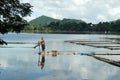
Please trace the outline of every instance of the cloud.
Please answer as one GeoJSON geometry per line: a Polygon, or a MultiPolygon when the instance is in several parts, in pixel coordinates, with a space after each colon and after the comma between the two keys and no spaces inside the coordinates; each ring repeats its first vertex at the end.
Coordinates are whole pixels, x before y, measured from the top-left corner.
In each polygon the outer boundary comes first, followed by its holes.
{"type": "Polygon", "coordinates": [[[33,7],[33,14],[31,16],[35,18],[41,16],[41,15],[45,15],[51,17],[61,19],[66,18],[70,18],[81,19],[87,22],[90,22],[97,23],[101,21],[108,21],[115,20],[120,18],[120,4],[119,6],[120,1],[118,0],[21,0],[21,2],[29,2],[33,7]]]}
{"type": "Polygon", "coordinates": [[[116,7],[118,8],[113,8],[109,10],[109,14],[113,16],[119,15],[118,16],[120,15],[120,7],[116,7]]]}

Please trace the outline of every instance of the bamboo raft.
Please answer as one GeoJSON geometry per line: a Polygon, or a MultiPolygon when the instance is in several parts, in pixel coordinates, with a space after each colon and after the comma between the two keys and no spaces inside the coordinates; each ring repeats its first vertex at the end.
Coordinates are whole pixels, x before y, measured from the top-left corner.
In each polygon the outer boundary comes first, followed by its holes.
{"type": "Polygon", "coordinates": [[[56,54],[57,55],[109,55],[107,56],[112,55],[110,56],[115,55],[120,55],[120,52],[113,52],[115,53],[111,52],[79,52],[65,51],[59,51],[53,50],[51,51],[45,51],[45,54],[48,55],[56,54]]]}
{"type": "Polygon", "coordinates": [[[107,47],[108,49],[113,50],[120,50],[120,47],[107,47]]]}
{"type": "Polygon", "coordinates": [[[100,57],[93,55],[89,55],[91,54],[87,55],[90,56],[101,61],[108,63],[112,65],[114,65],[120,67],[120,61],[117,61],[113,60],[100,57]]]}
{"type": "Polygon", "coordinates": [[[30,42],[6,42],[9,44],[36,44],[38,43],[30,42]]]}
{"type": "Polygon", "coordinates": [[[108,40],[104,41],[94,41],[90,40],[92,41],[88,40],[67,40],[69,41],[64,41],[67,42],[72,43],[80,45],[84,45],[98,48],[104,48],[112,50],[120,50],[120,44],[119,46],[120,42],[106,41],[108,40]]]}
{"type": "Polygon", "coordinates": [[[104,54],[98,53],[86,53],[82,54],[84,53],[79,54],[81,53],[68,52],[63,52],[51,51],[52,52],[47,52],[47,54],[50,54],[54,57],[58,55],[86,55],[92,57],[96,59],[110,64],[115,66],[120,67],[120,61],[116,61],[111,59],[107,59],[102,57],[96,56],[99,55],[120,55],[120,53],[114,53],[116,54],[110,53],[102,53],[104,54]]]}
{"type": "Polygon", "coordinates": [[[100,48],[108,48],[108,50],[110,46],[112,50],[112,48],[115,49],[112,47],[116,47],[117,49],[120,49],[118,48],[117,47],[120,47],[120,45],[111,45],[113,44],[109,45],[99,45],[89,44],[85,44],[88,46],[100,48]]]}

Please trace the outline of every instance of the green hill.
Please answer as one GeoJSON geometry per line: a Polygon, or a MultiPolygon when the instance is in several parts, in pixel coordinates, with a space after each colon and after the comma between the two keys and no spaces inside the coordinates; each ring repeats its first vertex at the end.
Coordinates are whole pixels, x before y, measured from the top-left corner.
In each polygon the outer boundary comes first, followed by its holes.
{"type": "Polygon", "coordinates": [[[52,22],[56,22],[60,20],[49,17],[45,16],[41,16],[37,18],[30,21],[29,24],[32,25],[47,25],[52,22]]]}
{"type": "Polygon", "coordinates": [[[56,31],[60,32],[60,31],[62,32],[67,31],[76,32],[74,31],[81,32],[86,31],[91,33],[91,32],[95,33],[93,32],[102,33],[106,33],[104,32],[109,33],[119,33],[120,31],[120,19],[112,21],[106,22],[99,22],[98,24],[86,23],[85,21],[78,19],[73,19],[65,18],[61,20],[52,18],[50,17],[45,16],[41,16],[37,18],[33,20],[32,20],[28,23],[30,23],[30,26],[25,27],[24,31],[26,31],[30,30],[32,33],[32,31],[37,32],[41,32],[39,31],[46,32],[53,32],[51,31],[55,32],[53,31],[57,32],[56,31]],[[31,26],[32,25],[34,26],[31,26]]]}
{"type": "Polygon", "coordinates": [[[65,18],[61,21],[64,22],[72,22],[81,23],[85,21],[74,19],[69,19],[65,18]]]}

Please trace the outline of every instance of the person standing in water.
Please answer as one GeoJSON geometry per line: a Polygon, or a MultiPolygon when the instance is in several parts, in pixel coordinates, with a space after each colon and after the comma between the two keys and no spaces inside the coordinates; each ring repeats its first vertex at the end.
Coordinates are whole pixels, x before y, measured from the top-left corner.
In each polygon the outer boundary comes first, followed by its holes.
{"type": "Polygon", "coordinates": [[[44,37],[42,37],[40,42],[42,50],[42,52],[45,52],[45,42],[43,38],[44,37]]]}
{"type": "Polygon", "coordinates": [[[45,53],[45,42],[43,36],[39,42],[38,40],[38,44],[33,48],[35,48],[41,45],[42,51],[42,53],[45,53]]]}

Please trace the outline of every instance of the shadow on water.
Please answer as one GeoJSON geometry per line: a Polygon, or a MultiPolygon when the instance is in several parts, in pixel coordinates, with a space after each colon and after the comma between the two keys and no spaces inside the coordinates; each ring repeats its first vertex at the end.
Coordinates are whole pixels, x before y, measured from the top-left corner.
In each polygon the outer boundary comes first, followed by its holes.
{"type": "Polygon", "coordinates": [[[44,68],[45,64],[45,55],[41,54],[43,55],[39,54],[38,62],[38,66],[40,66],[42,70],[44,68]]]}

